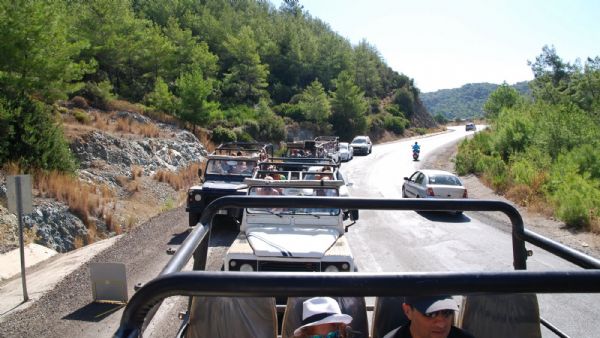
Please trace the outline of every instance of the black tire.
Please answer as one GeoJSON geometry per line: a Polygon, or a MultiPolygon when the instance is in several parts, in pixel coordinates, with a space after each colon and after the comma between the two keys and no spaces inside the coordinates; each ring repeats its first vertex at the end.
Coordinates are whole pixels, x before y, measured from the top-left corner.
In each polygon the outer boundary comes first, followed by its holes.
{"type": "Polygon", "coordinates": [[[189,227],[194,227],[199,222],[200,218],[200,214],[190,212],[188,215],[189,217],[189,227]]]}

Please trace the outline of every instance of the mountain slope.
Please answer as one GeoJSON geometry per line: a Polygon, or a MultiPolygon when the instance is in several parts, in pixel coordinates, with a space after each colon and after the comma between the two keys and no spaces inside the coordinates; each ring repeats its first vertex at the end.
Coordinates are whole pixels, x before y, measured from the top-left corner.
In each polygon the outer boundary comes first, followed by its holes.
{"type": "MultiPolygon", "coordinates": [[[[444,89],[428,93],[422,93],[420,97],[430,113],[434,116],[438,114],[441,114],[448,119],[452,120],[457,119],[470,119],[484,116],[483,107],[489,96],[499,85],[490,83],[472,83],[466,84],[459,88],[449,89],[444,89]]],[[[524,81],[511,85],[522,94],[527,95],[529,94],[528,82],[524,81]]]]}

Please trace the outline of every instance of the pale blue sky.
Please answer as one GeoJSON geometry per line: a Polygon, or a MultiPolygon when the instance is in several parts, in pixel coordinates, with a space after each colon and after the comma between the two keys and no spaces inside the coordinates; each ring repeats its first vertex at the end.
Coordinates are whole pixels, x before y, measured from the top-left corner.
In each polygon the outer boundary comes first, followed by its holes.
{"type": "MultiPolygon", "coordinates": [[[[376,47],[387,64],[395,70],[412,78],[423,93],[446,88],[456,88],[468,83],[484,82],[499,83],[505,81],[510,84],[532,79],[533,75],[527,61],[534,61],[545,45],[553,45],[562,60],[573,63],[577,57],[583,61],[588,57],[600,56],[600,0],[509,0],[505,1],[465,0],[444,1],[418,0],[300,0],[301,5],[313,16],[329,24],[333,31],[348,39],[354,46],[363,38],[376,47]]],[[[278,8],[282,0],[270,0],[278,8]]]]}

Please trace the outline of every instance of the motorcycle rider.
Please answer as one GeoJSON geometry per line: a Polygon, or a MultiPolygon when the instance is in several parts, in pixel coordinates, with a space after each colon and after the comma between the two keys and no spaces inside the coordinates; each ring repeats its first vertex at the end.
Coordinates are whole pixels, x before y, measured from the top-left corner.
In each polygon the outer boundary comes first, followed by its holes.
{"type": "Polygon", "coordinates": [[[416,158],[418,158],[420,151],[420,144],[419,146],[418,142],[415,142],[413,146],[412,144],[413,156],[414,158],[416,153],[416,158]]]}

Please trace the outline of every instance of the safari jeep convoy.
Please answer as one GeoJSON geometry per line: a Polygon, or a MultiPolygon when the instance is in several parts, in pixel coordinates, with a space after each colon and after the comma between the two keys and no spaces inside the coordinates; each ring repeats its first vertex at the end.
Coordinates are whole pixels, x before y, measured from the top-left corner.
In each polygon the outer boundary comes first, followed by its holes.
{"type": "MultiPolygon", "coordinates": [[[[323,208],[288,207],[284,208],[245,208],[240,233],[226,254],[224,265],[225,271],[309,271],[344,272],[355,271],[354,259],[344,233],[347,229],[343,222],[350,217],[339,208],[323,208]]],[[[257,175],[262,178],[245,179],[249,196],[280,197],[284,196],[293,197],[307,196],[336,197],[340,196],[340,188],[345,185],[345,181],[334,179],[333,172],[287,171],[288,172],[276,171],[271,172],[257,171],[257,175]]],[[[354,213],[352,219],[358,216],[354,213]]]]}
{"type": "MultiPolygon", "coordinates": [[[[189,226],[193,227],[197,224],[205,207],[217,198],[230,195],[247,195],[247,187],[243,179],[251,177],[255,168],[259,162],[265,160],[272,155],[273,148],[270,144],[256,143],[233,142],[219,145],[212,154],[207,157],[205,171],[199,170],[198,174],[201,179],[201,184],[192,186],[188,189],[186,210],[189,217],[189,226]]],[[[219,215],[226,215],[230,219],[237,222],[241,221],[241,208],[230,208],[219,211],[219,215]]]]}

